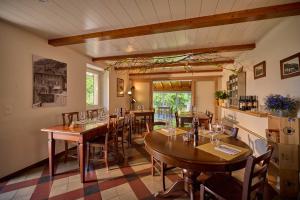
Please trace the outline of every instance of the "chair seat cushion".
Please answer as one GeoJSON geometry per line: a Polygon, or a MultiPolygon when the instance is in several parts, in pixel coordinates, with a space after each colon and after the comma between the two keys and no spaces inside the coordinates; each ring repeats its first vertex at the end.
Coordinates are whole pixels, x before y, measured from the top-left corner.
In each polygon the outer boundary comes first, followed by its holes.
{"type": "Polygon", "coordinates": [[[214,192],[226,199],[235,200],[241,200],[242,198],[242,190],[243,190],[242,186],[239,181],[232,177],[228,175],[224,174],[215,174],[213,175],[205,181],[204,185],[214,192]]]}
{"type": "MultiPolygon", "coordinates": [[[[242,170],[233,171],[232,173],[232,177],[233,177],[242,183],[244,178],[245,169],[240,169],[242,170]]],[[[263,166],[256,164],[254,167],[254,168],[253,172],[255,173],[263,168],[261,167],[263,166]]],[[[259,183],[260,178],[259,177],[255,177],[252,181],[252,185],[255,185],[258,181],[259,183]]]]}

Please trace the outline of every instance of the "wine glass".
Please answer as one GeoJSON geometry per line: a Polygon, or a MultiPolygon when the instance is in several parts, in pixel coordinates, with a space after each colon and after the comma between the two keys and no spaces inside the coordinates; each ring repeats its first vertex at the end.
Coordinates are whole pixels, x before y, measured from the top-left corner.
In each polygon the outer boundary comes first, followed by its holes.
{"type": "Polygon", "coordinates": [[[79,120],[81,121],[85,121],[86,117],[86,112],[85,111],[81,111],[80,113],[79,111],[79,120]]]}

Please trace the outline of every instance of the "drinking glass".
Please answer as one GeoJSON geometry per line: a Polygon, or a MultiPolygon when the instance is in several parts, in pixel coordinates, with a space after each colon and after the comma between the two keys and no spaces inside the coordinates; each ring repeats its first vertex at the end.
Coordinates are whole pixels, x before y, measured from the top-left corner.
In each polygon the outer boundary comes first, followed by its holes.
{"type": "Polygon", "coordinates": [[[211,136],[210,141],[213,145],[218,146],[220,142],[219,138],[218,137],[218,133],[214,132],[210,134],[212,135],[211,136]]]}

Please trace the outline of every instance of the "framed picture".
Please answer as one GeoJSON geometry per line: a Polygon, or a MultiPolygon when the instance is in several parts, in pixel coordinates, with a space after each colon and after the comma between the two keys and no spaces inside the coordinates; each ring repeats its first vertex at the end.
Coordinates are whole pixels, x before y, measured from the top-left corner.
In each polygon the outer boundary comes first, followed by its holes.
{"type": "Polygon", "coordinates": [[[66,105],[67,95],[67,64],[59,61],[34,55],[33,55],[32,59],[33,63],[33,105],[32,103],[33,108],[43,107],[58,106],[62,106],[66,105]]]}
{"type": "Polygon", "coordinates": [[[280,67],[281,75],[281,79],[284,79],[300,75],[300,65],[299,67],[300,59],[300,53],[298,53],[291,56],[280,61],[280,67]]]}
{"type": "Polygon", "coordinates": [[[117,97],[124,97],[124,80],[119,78],[117,78],[117,97]]]}
{"type": "Polygon", "coordinates": [[[261,78],[266,76],[266,61],[262,61],[264,62],[259,63],[255,65],[254,65],[253,69],[254,73],[254,79],[256,79],[261,78]]]}

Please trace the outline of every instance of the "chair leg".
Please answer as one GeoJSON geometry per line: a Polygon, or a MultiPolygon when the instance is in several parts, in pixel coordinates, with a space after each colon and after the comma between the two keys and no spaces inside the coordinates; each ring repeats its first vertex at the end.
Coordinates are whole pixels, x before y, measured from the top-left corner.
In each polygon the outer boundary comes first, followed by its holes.
{"type": "Polygon", "coordinates": [[[109,166],[108,157],[108,150],[107,146],[105,147],[104,148],[104,157],[106,169],[109,170],[109,166]]]}
{"type": "Polygon", "coordinates": [[[155,170],[154,165],[155,163],[154,162],[154,158],[155,157],[151,156],[151,162],[152,164],[151,173],[153,177],[155,174],[155,170]]]}
{"type": "Polygon", "coordinates": [[[204,198],[205,194],[204,196],[205,190],[204,185],[201,184],[200,187],[200,200],[204,200],[204,198]]]}
{"type": "Polygon", "coordinates": [[[125,154],[124,145],[124,141],[123,134],[121,138],[123,139],[121,139],[122,145],[121,143],[122,147],[122,150],[124,158],[125,158],[125,154]]]}
{"type": "Polygon", "coordinates": [[[87,171],[89,171],[89,166],[90,162],[89,164],[90,156],[90,145],[88,144],[87,143],[86,148],[87,148],[86,153],[87,154],[86,159],[87,171]]]}
{"type": "Polygon", "coordinates": [[[160,165],[161,172],[160,173],[162,181],[163,192],[164,191],[166,190],[165,181],[165,165],[162,161],[161,163],[161,167],[160,165]]]}
{"type": "Polygon", "coordinates": [[[68,142],[67,141],[63,141],[65,142],[65,149],[64,158],[64,162],[67,162],[68,156],[68,142]]]}

